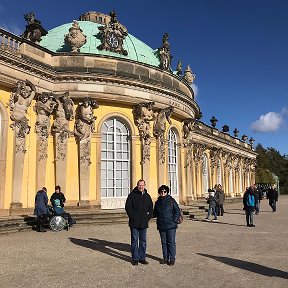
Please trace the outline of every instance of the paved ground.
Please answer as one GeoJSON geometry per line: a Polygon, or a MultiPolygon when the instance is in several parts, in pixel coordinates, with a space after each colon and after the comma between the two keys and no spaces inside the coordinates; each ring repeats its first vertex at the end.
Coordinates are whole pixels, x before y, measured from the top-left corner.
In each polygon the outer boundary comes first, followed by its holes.
{"type": "Polygon", "coordinates": [[[217,222],[207,222],[202,219],[194,220],[186,220],[177,231],[177,258],[175,266],[160,265],[161,251],[159,236],[156,230],[155,223],[151,223],[148,233],[148,251],[147,259],[150,264],[146,266],[142,265],[134,266],[130,264],[129,231],[127,225],[123,224],[103,226],[77,226],[69,231],[38,233],[33,231],[16,233],[8,235],[0,235],[0,287],[6,288],[23,287],[70,287],[171,287],[219,287],[223,288],[232,287],[258,288],[273,287],[288,287],[288,234],[287,225],[288,197],[281,196],[276,214],[272,213],[267,201],[263,201],[260,214],[255,217],[256,228],[246,227],[241,204],[231,204],[226,206],[226,214],[217,222]]]}

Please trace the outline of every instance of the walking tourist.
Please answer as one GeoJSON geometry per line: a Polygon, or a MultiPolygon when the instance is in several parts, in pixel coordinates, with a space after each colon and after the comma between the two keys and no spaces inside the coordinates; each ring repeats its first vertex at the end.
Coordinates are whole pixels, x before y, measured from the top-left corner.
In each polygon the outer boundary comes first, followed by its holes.
{"type": "Polygon", "coordinates": [[[138,262],[142,264],[149,264],[145,258],[146,256],[146,245],[147,247],[146,237],[148,225],[149,220],[153,217],[153,203],[151,198],[146,189],[145,190],[146,185],[145,181],[142,179],[137,182],[137,185],[131,192],[128,196],[125,205],[125,209],[127,214],[129,218],[129,224],[131,235],[131,243],[132,265],[138,265],[138,262]]]}
{"type": "Polygon", "coordinates": [[[243,203],[246,216],[246,221],[247,227],[255,227],[254,223],[253,222],[253,214],[255,210],[255,200],[253,186],[249,186],[251,187],[247,188],[243,196],[243,203]]]}
{"type": "Polygon", "coordinates": [[[269,199],[269,205],[271,206],[273,214],[274,213],[276,213],[276,203],[278,200],[278,191],[277,191],[275,186],[268,189],[267,196],[268,201],[269,199]]]}
{"type": "Polygon", "coordinates": [[[217,221],[216,205],[217,203],[214,192],[212,189],[208,189],[208,194],[209,192],[208,198],[204,198],[208,201],[205,203],[209,204],[207,217],[205,219],[209,221],[209,219],[212,212],[213,216],[214,216],[213,221],[217,221]]]}
{"type": "Polygon", "coordinates": [[[157,229],[159,232],[161,240],[163,258],[160,262],[160,264],[167,264],[171,266],[175,264],[176,254],[176,230],[178,227],[179,220],[181,214],[180,209],[176,201],[169,194],[169,187],[165,185],[159,186],[158,193],[159,197],[155,204],[154,211],[154,215],[157,219],[157,229]]]}
{"type": "Polygon", "coordinates": [[[217,216],[223,216],[224,212],[224,208],[225,194],[224,192],[221,184],[218,184],[216,188],[215,199],[216,197],[217,207],[216,205],[217,216]]]}
{"type": "Polygon", "coordinates": [[[46,230],[44,227],[45,222],[47,218],[47,209],[46,205],[48,204],[47,190],[46,187],[44,187],[36,193],[35,200],[35,207],[34,214],[37,215],[37,231],[40,232],[46,232],[46,230]]]}

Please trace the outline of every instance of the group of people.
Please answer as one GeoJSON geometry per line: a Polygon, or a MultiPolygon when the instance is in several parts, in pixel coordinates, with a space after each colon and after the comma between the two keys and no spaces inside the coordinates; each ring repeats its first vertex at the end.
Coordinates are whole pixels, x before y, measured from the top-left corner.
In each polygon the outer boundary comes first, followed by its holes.
{"type": "Polygon", "coordinates": [[[206,199],[206,203],[209,204],[207,217],[205,219],[209,221],[210,220],[210,216],[212,213],[214,217],[212,221],[217,221],[217,216],[223,216],[224,212],[224,208],[225,194],[224,192],[221,184],[216,184],[213,189],[208,189],[208,197],[204,199],[206,199]]]}
{"type": "MultiPolygon", "coordinates": [[[[44,226],[47,221],[49,217],[50,212],[48,206],[48,202],[47,189],[48,188],[44,187],[36,193],[35,200],[35,207],[34,214],[37,215],[37,225],[36,227],[38,232],[46,232],[46,230],[44,226]]],[[[55,191],[50,198],[50,201],[56,215],[59,215],[63,217],[68,220],[68,224],[71,228],[76,222],[76,221],[72,219],[71,215],[64,210],[64,204],[66,201],[65,195],[61,192],[61,188],[58,184],[55,188],[55,191]]]]}
{"type": "Polygon", "coordinates": [[[176,230],[180,222],[181,215],[181,211],[176,201],[169,193],[169,187],[165,185],[161,185],[158,189],[158,197],[153,210],[153,203],[151,198],[146,189],[146,182],[142,179],[137,182],[137,185],[128,196],[125,205],[125,209],[129,218],[129,225],[131,233],[131,243],[132,265],[137,265],[140,263],[145,265],[149,264],[146,258],[146,250],[147,242],[146,238],[148,223],[151,218],[156,218],[157,228],[159,232],[161,241],[163,258],[160,262],[160,264],[166,264],[170,266],[175,265],[176,253],[176,230]]]}
{"type": "MultiPolygon", "coordinates": [[[[260,211],[260,203],[263,198],[263,190],[255,185],[251,185],[253,186],[248,187],[245,192],[243,196],[243,206],[244,204],[243,210],[245,210],[247,227],[255,227],[254,222],[254,217],[253,219],[254,212],[255,210],[255,214],[258,215],[260,211]]],[[[272,212],[276,214],[276,203],[278,200],[278,192],[275,186],[269,188],[266,194],[266,198],[268,199],[270,207],[272,208],[272,212]]]]}

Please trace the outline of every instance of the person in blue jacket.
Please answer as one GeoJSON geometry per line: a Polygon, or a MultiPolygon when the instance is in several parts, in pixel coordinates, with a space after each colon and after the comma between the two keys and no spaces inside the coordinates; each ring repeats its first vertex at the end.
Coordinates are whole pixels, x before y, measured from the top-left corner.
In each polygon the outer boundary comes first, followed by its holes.
{"type": "Polygon", "coordinates": [[[47,218],[47,209],[46,205],[48,204],[47,190],[46,187],[43,187],[42,189],[38,191],[35,197],[35,205],[34,214],[37,215],[37,231],[40,232],[46,232],[46,230],[44,227],[45,222],[47,218]]]}
{"type": "Polygon", "coordinates": [[[158,190],[159,197],[155,204],[154,211],[154,217],[156,217],[157,229],[160,235],[162,247],[163,258],[160,262],[160,264],[167,264],[170,266],[175,264],[176,254],[176,230],[178,227],[178,223],[181,213],[180,209],[177,203],[174,198],[169,195],[169,187],[165,185],[161,185],[158,190]]]}

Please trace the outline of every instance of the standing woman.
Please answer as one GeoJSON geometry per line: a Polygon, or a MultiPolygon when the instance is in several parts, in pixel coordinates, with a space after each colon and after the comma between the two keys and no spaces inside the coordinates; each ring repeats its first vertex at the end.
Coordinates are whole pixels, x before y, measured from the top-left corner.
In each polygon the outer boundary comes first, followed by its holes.
{"type": "Polygon", "coordinates": [[[40,232],[46,232],[46,230],[44,227],[45,221],[47,218],[47,210],[46,206],[48,203],[47,191],[46,187],[43,187],[42,189],[38,191],[35,197],[35,207],[34,214],[37,215],[37,231],[40,232]]]}
{"type": "Polygon", "coordinates": [[[178,226],[178,222],[181,214],[180,209],[176,201],[169,194],[169,187],[165,185],[161,185],[158,190],[159,197],[155,204],[154,211],[154,215],[157,219],[157,229],[160,235],[162,247],[163,258],[160,262],[160,264],[167,264],[170,266],[175,264],[176,254],[176,230],[178,226]]]}

